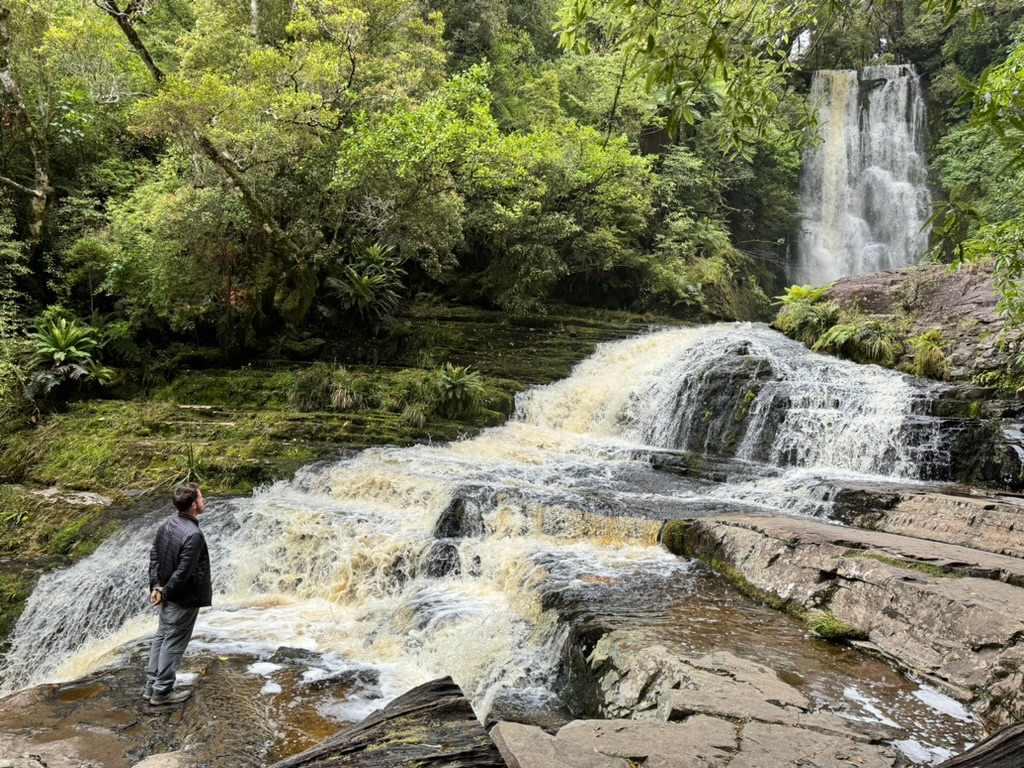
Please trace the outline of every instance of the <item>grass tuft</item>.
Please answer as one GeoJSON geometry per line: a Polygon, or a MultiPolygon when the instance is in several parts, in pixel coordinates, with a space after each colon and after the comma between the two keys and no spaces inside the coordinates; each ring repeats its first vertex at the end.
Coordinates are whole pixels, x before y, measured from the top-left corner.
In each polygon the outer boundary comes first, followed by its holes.
{"type": "Polygon", "coordinates": [[[832,614],[825,612],[815,612],[807,616],[805,620],[809,630],[823,639],[838,642],[853,640],[861,640],[867,637],[866,632],[841,620],[832,614]]]}

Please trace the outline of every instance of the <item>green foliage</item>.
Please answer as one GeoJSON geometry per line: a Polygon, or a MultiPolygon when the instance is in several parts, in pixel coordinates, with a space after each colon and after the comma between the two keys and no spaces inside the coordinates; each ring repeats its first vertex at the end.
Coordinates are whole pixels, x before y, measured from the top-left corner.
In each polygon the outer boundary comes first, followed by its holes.
{"type": "Polygon", "coordinates": [[[857,362],[867,364],[872,363],[892,368],[904,350],[903,338],[895,324],[887,319],[875,317],[864,318],[856,315],[848,315],[846,319],[829,328],[813,345],[813,350],[829,352],[849,358],[857,362]]]}
{"type": "Polygon", "coordinates": [[[727,151],[745,152],[766,130],[779,125],[780,105],[787,95],[786,73],[793,67],[789,54],[790,42],[813,21],[820,9],[818,2],[794,2],[781,7],[747,0],[708,4],[695,0],[682,0],[672,5],[638,4],[624,0],[574,0],[564,3],[559,25],[563,47],[587,52],[592,49],[614,48],[622,51],[633,72],[668,110],[673,124],[698,124],[705,109],[716,110],[722,117],[717,133],[718,144],[727,151]]]}
{"type": "Polygon", "coordinates": [[[824,639],[837,642],[853,640],[861,640],[867,638],[867,633],[862,630],[839,619],[832,614],[825,612],[810,613],[806,618],[806,623],[809,630],[824,639]]]}
{"type": "Polygon", "coordinates": [[[205,480],[194,444],[189,443],[182,465],[180,473],[167,483],[167,486],[172,489],[177,487],[182,484],[192,482],[203,483],[205,480]]]}
{"type": "Polygon", "coordinates": [[[70,555],[79,545],[83,538],[86,527],[95,521],[99,515],[99,511],[93,511],[82,515],[69,522],[64,526],[52,532],[45,544],[46,549],[50,555],[70,555]]]}
{"type": "Polygon", "coordinates": [[[16,281],[27,273],[22,250],[14,240],[14,224],[10,209],[6,205],[6,196],[0,191],[0,434],[19,423],[24,404],[22,393],[23,375],[19,360],[24,354],[20,332],[22,323],[17,303],[16,281]]]}
{"type": "Polygon", "coordinates": [[[776,297],[776,300],[780,302],[783,306],[788,306],[803,303],[813,303],[821,299],[828,290],[830,286],[827,285],[818,287],[807,285],[794,285],[788,288],[784,294],[776,297]]]}
{"type": "Polygon", "coordinates": [[[480,409],[484,386],[482,378],[478,371],[473,371],[467,366],[458,366],[446,363],[434,373],[431,385],[431,394],[435,410],[441,415],[447,418],[457,418],[472,415],[480,409]]]}
{"type": "Polygon", "coordinates": [[[413,402],[406,405],[401,414],[404,422],[415,428],[423,428],[428,421],[430,414],[430,409],[427,403],[420,402],[413,402]]]}
{"type": "Polygon", "coordinates": [[[620,269],[646,266],[653,258],[638,251],[650,210],[650,174],[648,161],[632,153],[625,139],[606,140],[592,128],[567,124],[554,128],[538,129],[527,135],[513,134],[501,138],[465,179],[469,210],[466,220],[464,262],[481,269],[481,283],[491,301],[516,314],[534,310],[558,285],[566,286],[567,292],[583,290],[587,284],[602,284],[620,269]]]}
{"type": "Polygon", "coordinates": [[[7,638],[21,614],[34,585],[34,580],[23,574],[9,572],[0,573],[0,640],[7,638]]]}
{"type": "Polygon", "coordinates": [[[946,356],[942,347],[942,334],[940,328],[932,328],[925,332],[908,338],[907,342],[912,349],[914,355],[911,370],[915,375],[943,380],[949,377],[951,369],[951,362],[946,356]]]}
{"type": "Polygon", "coordinates": [[[402,278],[406,273],[400,266],[400,259],[395,256],[393,246],[378,243],[358,248],[352,264],[342,265],[342,277],[327,276],[325,283],[346,310],[356,310],[361,318],[378,323],[395,312],[399,305],[403,288],[402,278]]]}
{"type": "Polygon", "coordinates": [[[335,369],[327,363],[318,362],[309,367],[296,372],[288,398],[289,405],[296,410],[307,412],[328,410],[332,405],[334,398],[334,381],[335,369]]]}
{"type": "Polygon", "coordinates": [[[840,307],[833,301],[821,301],[829,286],[818,287],[793,285],[781,296],[775,298],[784,305],[773,322],[773,326],[789,337],[800,341],[809,346],[815,346],[825,333],[840,321],[840,307]]]}
{"type": "Polygon", "coordinates": [[[74,317],[68,317],[58,312],[50,317],[41,319],[29,336],[29,352],[24,362],[25,369],[28,373],[24,391],[26,398],[32,401],[45,399],[65,385],[72,382],[107,385],[113,381],[117,372],[101,363],[101,356],[106,339],[100,330],[74,317]]]}
{"type": "Polygon", "coordinates": [[[938,164],[944,183],[949,190],[949,199],[940,205],[934,217],[938,236],[936,250],[950,253],[958,261],[985,258],[995,259],[995,284],[1001,296],[999,307],[1011,327],[1024,324],[1024,304],[1019,293],[1019,282],[1024,273],[1021,245],[1024,241],[1024,205],[1021,201],[1019,179],[1024,176],[1024,152],[1020,147],[1024,133],[1024,29],[1018,24],[1016,36],[1004,60],[989,64],[981,73],[976,84],[962,77],[958,82],[964,93],[962,102],[971,108],[970,119],[946,139],[943,145],[944,153],[938,164]]]}

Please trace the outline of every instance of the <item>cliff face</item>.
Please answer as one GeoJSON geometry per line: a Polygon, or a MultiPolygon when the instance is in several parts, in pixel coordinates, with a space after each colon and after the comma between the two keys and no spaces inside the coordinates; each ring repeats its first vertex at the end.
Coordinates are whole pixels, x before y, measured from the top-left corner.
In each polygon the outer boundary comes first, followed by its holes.
{"type": "Polygon", "coordinates": [[[952,364],[951,379],[963,381],[1004,368],[1008,354],[1001,347],[1005,341],[1019,338],[1019,331],[1006,332],[1004,321],[997,311],[998,296],[994,288],[992,263],[978,263],[954,271],[947,265],[927,265],[839,279],[825,296],[845,307],[858,307],[865,312],[909,322],[909,337],[937,328],[941,330],[943,350],[952,364]]]}

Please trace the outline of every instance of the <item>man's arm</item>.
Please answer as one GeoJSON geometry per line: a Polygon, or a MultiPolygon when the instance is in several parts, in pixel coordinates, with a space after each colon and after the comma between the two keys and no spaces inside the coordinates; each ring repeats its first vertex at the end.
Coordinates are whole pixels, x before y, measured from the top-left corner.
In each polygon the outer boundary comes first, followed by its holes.
{"type": "Polygon", "coordinates": [[[149,565],[149,587],[151,591],[159,585],[159,577],[158,573],[159,555],[157,546],[160,536],[159,531],[150,550],[149,565]]]}

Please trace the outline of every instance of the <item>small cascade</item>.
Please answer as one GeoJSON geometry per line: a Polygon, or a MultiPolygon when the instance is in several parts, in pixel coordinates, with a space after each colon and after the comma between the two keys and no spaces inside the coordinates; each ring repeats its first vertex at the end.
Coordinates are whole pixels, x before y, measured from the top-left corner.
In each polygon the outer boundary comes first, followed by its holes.
{"type": "Polygon", "coordinates": [[[801,182],[801,199],[804,221],[797,243],[792,277],[795,282],[821,285],[842,277],[911,265],[927,250],[928,233],[922,228],[931,211],[924,148],[926,131],[924,102],[920,80],[912,67],[907,65],[870,66],[862,70],[819,71],[814,74],[810,97],[817,109],[821,143],[805,152],[801,182]]]}
{"type": "MultiPolygon", "coordinates": [[[[451,674],[484,716],[497,701],[552,701],[566,630],[553,605],[574,605],[598,588],[641,589],[650,603],[689,589],[690,566],[656,545],[659,526],[665,517],[747,508],[785,514],[818,514],[825,501],[811,492],[813,476],[879,475],[918,478],[924,450],[931,454],[943,423],[928,416],[933,389],[901,374],[817,355],[762,325],[721,325],[660,331],[601,347],[567,379],[523,394],[511,422],[449,445],[370,449],[339,462],[309,466],[295,477],[241,499],[211,499],[202,520],[214,563],[215,607],[201,613],[193,648],[220,654],[243,653],[268,658],[281,646],[315,650],[344,670],[372,667],[380,684],[346,705],[345,717],[358,718],[400,692],[434,677],[451,674]],[[651,458],[658,453],[691,452],[764,469],[743,482],[713,482],[654,469],[651,458]],[[806,497],[810,506],[794,505],[787,495],[806,497]]],[[[12,647],[0,672],[0,693],[84,675],[123,645],[152,631],[156,621],[145,600],[148,548],[159,518],[170,509],[138,518],[83,562],[42,578],[12,636],[12,647]]],[[[926,457],[936,467],[945,460],[938,454],[926,457]]]]}

